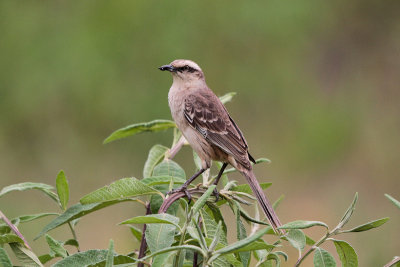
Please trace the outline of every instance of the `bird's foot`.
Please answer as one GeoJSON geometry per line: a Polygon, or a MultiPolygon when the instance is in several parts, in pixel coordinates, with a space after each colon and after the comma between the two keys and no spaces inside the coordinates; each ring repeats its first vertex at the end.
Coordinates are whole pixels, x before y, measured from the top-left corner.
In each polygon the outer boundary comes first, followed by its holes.
{"type": "Polygon", "coordinates": [[[218,202],[219,200],[220,195],[218,190],[216,189],[218,188],[214,188],[213,193],[213,194],[216,198],[216,201],[214,202],[218,202]]]}
{"type": "Polygon", "coordinates": [[[181,186],[181,187],[174,189],[168,192],[167,195],[170,195],[175,193],[182,192],[184,193],[188,200],[189,205],[192,199],[192,196],[191,195],[187,189],[187,187],[185,186],[181,186]]]}

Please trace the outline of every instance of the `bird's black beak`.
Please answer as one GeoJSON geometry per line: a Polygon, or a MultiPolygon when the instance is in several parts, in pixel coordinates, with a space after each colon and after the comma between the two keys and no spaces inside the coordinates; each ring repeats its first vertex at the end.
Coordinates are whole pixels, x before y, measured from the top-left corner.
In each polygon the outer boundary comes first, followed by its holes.
{"type": "Polygon", "coordinates": [[[164,71],[175,72],[176,70],[176,68],[171,65],[164,65],[158,68],[162,71],[164,71]]]}

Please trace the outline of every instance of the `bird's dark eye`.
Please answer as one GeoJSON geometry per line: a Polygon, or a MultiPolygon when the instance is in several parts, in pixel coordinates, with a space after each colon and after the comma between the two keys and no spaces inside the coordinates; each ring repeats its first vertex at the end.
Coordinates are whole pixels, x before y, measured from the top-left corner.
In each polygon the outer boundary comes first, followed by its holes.
{"type": "Polygon", "coordinates": [[[189,70],[189,66],[187,65],[186,65],[182,68],[185,70],[189,70]]]}

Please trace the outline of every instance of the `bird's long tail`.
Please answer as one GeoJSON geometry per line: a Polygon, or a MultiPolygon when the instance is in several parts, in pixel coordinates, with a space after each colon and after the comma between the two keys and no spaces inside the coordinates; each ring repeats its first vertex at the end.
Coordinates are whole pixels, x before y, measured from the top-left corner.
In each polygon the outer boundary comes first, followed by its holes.
{"type": "Polygon", "coordinates": [[[245,170],[241,173],[246,177],[248,183],[250,186],[258,201],[269,221],[271,226],[275,232],[276,233],[282,233],[282,231],[277,228],[282,225],[271,204],[264,193],[259,183],[252,170],[245,170]]]}

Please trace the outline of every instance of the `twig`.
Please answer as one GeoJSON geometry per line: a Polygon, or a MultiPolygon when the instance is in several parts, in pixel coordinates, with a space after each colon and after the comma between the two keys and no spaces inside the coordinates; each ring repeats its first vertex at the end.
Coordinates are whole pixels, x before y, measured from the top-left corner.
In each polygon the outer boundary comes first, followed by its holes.
{"type": "MultiPolygon", "coordinates": [[[[144,257],[147,249],[147,245],[145,237],[146,227],[148,225],[144,224],[142,233],[142,237],[140,247],[139,254],[138,258],[140,259],[144,257]]],[[[152,214],[151,213],[150,203],[147,203],[146,208],[146,215],[152,214]]],[[[144,267],[144,263],[143,262],[139,262],[141,263],[138,263],[138,267],[144,267]]]]}
{"type": "Polygon", "coordinates": [[[172,147],[166,155],[167,158],[170,159],[174,158],[175,156],[185,144],[187,142],[184,136],[181,136],[177,143],[172,147]]]}
{"type": "MultiPolygon", "coordinates": [[[[172,204],[177,200],[183,197],[186,197],[185,193],[180,191],[178,192],[173,193],[166,198],[163,202],[158,212],[159,214],[161,213],[165,213],[172,204]]],[[[192,188],[187,190],[189,193],[190,194],[197,194],[195,193],[201,194],[205,193],[206,190],[201,188],[192,188]]]]}
{"type": "Polygon", "coordinates": [[[22,234],[21,234],[16,226],[0,211],[0,217],[12,230],[12,231],[24,241],[25,246],[31,250],[32,250],[31,248],[22,234]]]}
{"type": "Polygon", "coordinates": [[[394,257],[394,259],[385,265],[383,266],[386,267],[390,267],[395,265],[395,264],[400,262],[400,258],[399,256],[395,256],[397,257],[394,257]]]}

